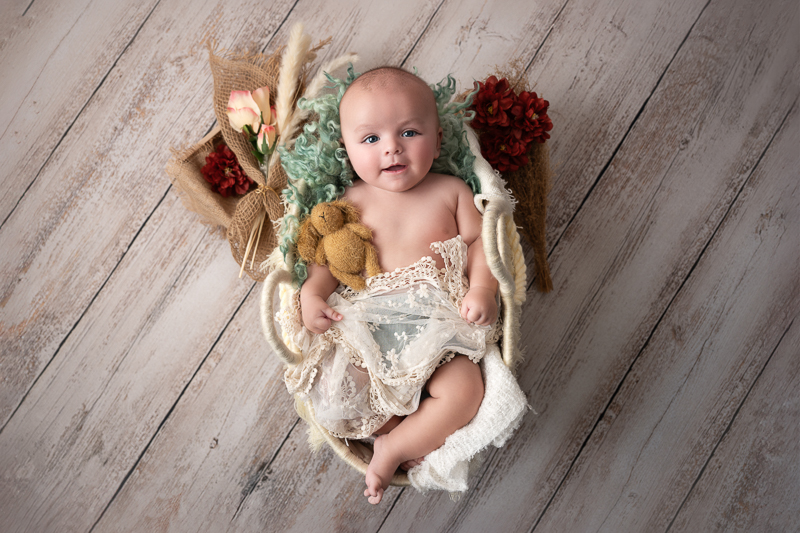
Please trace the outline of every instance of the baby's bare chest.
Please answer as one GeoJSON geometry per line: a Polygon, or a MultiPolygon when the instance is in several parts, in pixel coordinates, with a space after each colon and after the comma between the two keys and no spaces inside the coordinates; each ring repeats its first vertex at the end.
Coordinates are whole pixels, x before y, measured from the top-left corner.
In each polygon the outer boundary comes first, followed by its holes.
{"type": "Polygon", "coordinates": [[[446,199],[434,197],[415,196],[395,200],[390,202],[377,200],[362,202],[358,206],[361,212],[361,221],[373,231],[373,243],[377,250],[381,267],[388,271],[412,264],[424,256],[436,257],[438,263],[442,263],[441,259],[430,250],[430,243],[447,240],[454,237],[459,233],[453,209],[448,205],[446,199]]]}

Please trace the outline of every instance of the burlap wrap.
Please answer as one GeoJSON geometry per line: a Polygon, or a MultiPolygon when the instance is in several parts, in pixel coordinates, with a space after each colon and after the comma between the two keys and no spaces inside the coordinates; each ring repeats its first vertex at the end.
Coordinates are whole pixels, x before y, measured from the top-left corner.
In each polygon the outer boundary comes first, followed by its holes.
{"type": "Polygon", "coordinates": [[[278,244],[273,223],[284,216],[284,206],[279,194],[287,185],[287,177],[275,153],[271,162],[269,176],[266,180],[252,151],[252,146],[244,136],[231,127],[226,111],[231,90],[254,90],[268,85],[272,104],[276,95],[282,49],[269,56],[255,53],[234,54],[230,53],[216,55],[209,45],[209,60],[214,81],[214,108],[218,125],[202,140],[188,149],[175,153],[167,168],[167,172],[187,208],[199,214],[205,223],[225,228],[233,257],[240,266],[245,260],[245,253],[252,234],[255,240],[247,254],[244,270],[253,280],[262,281],[267,275],[258,268],[278,244]],[[213,191],[202,175],[201,170],[205,163],[205,157],[222,141],[234,152],[246,174],[256,183],[257,187],[241,197],[224,197],[213,191]]]}

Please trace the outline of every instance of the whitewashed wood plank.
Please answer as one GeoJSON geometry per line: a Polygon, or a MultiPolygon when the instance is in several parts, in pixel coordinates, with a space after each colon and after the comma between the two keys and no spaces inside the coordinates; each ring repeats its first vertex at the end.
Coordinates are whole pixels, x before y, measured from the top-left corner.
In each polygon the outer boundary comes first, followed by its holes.
{"type": "Polygon", "coordinates": [[[293,2],[278,2],[267,5],[253,0],[227,4],[222,10],[212,4],[201,8],[188,0],[163,0],[70,131],[0,232],[0,331],[0,371],[4,385],[0,391],[0,420],[5,422],[118,263],[141,226],[163,196],[169,185],[163,170],[169,157],[169,148],[193,140],[213,123],[213,111],[209,105],[212,84],[203,42],[207,37],[217,37],[223,47],[238,42],[243,46],[270,34],[285,17],[293,2]]]}
{"type": "Polygon", "coordinates": [[[378,531],[392,501],[402,489],[391,486],[384,495],[388,504],[377,508],[368,503],[363,493],[365,487],[363,478],[336,456],[330,449],[326,448],[315,455],[309,452],[304,429],[298,426],[292,433],[273,464],[271,470],[246,500],[240,512],[224,531],[240,533],[270,531],[293,532],[326,531],[361,532],[378,531]]]}
{"type": "Polygon", "coordinates": [[[550,143],[553,186],[548,197],[547,240],[550,250],[561,236],[626,135],[691,27],[707,4],[708,0],[648,1],[643,2],[607,0],[573,1],[568,2],[527,73],[528,84],[551,102],[549,113],[554,123],[550,143]]]}
{"type": "Polygon", "coordinates": [[[63,136],[142,24],[157,2],[72,0],[55,2],[40,1],[14,5],[13,24],[3,30],[3,43],[0,47],[0,138],[0,153],[4,155],[0,175],[0,224],[5,220],[63,136]]]}
{"type": "Polygon", "coordinates": [[[331,36],[333,42],[320,52],[320,62],[348,53],[358,53],[359,59],[355,66],[356,72],[363,72],[371,68],[384,65],[399,65],[414,47],[420,34],[426,27],[443,0],[416,0],[405,2],[400,5],[391,5],[384,2],[360,0],[348,3],[345,9],[342,4],[317,2],[299,2],[292,11],[290,17],[274,38],[278,42],[285,42],[292,25],[297,22],[303,23],[307,32],[319,38],[331,36]]]}
{"type": "MultiPolygon", "coordinates": [[[[262,479],[271,475],[267,468],[297,420],[292,399],[282,382],[282,366],[276,356],[267,350],[259,325],[258,290],[257,286],[205,361],[153,442],[94,531],[224,531],[244,499],[262,479]]],[[[233,300],[236,294],[225,291],[229,285],[211,281],[205,289],[219,293],[218,299],[233,300]]],[[[181,294],[182,304],[197,307],[202,303],[199,294],[181,294]]],[[[199,272],[212,272],[213,264],[197,264],[199,272]]],[[[188,353],[189,345],[178,348],[188,353]]]]}
{"type": "Polygon", "coordinates": [[[406,68],[418,67],[420,75],[432,83],[437,82],[448,74],[452,74],[461,90],[471,90],[475,80],[481,80],[497,71],[497,67],[507,67],[510,60],[523,59],[523,68],[534,55],[566,1],[562,0],[548,0],[536,2],[515,0],[500,2],[444,2],[434,18],[405,63],[406,68]]]}
{"type": "Polygon", "coordinates": [[[146,446],[212,346],[221,330],[253,284],[240,281],[226,241],[213,235],[189,216],[175,195],[170,193],[145,227],[133,247],[0,434],[0,513],[9,531],[87,531],[96,520],[146,446]]]}
{"type": "Polygon", "coordinates": [[[792,531],[800,522],[800,419],[800,399],[797,392],[800,387],[800,322],[796,320],[781,342],[734,421],[681,510],[669,531],[717,531],[721,532],[742,531],[792,531]]]}
{"type": "MultiPolygon", "coordinates": [[[[800,318],[800,233],[791,230],[800,225],[800,181],[796,178],[800,160],[796,148],[800,142],[800,109],[795,108],[766,153],[699,262],[613,400],[537,528],[546,531],[665,531],[748,393],[792,321],[800,318]]],[[[777,12],[752,33],[777,30],[784,35],[798,22],[788,19],[784,26],[776,24],[777,12]]],[[[783,487],[789,493],[800,493],[800,485],[783,487]]],[[[708,531],[695,522],[690,530],[708,531]]]]}
{"type": "Polygon", "coordinates": [[[32,0],[8,0],[0,4],[0,57],[3,51],[13,39],[13,35],[21,30],[19,29],[28,24],[33,23],[31,19],[25,20],[23,16],[27,14],[28,7],[32,4],[32,0]]]}
{"type": "MultiPolygon", "coordinates": [[[[718,2],[708,7],[606,173],[551,256],[555,288],[551,294],[531,294],[524,316],[522,344],[528,346],[528,362],[520,370],[521,382],[539,416],[529,416],[512,442],[493,458],[477,488],[455,506],[430,503],[422,510],[414,497],[406,508],[404,494],[386,524],[386,531],[407,531],[407,516],[416,516],[419,521],[485,530],[500,521],[512,530],[530,528],[544,509],[630,365],[720,221],[734,197],[797,96],[797,85],[792,82],[796,59],[784,46],[789,25],[780,15],[780,5],[755,19],[749,16],[730,17],[732,6],[718,2]],[[750,31],[755,24],[772,32],[750,31]]],[[[753,3],[739,4],[735,13],[753,12],[753,3]]]]}

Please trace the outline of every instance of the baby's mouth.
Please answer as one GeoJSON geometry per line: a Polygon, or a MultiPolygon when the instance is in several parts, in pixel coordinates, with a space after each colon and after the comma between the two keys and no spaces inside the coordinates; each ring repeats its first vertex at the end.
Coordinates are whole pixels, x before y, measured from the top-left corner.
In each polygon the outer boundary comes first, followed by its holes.
{"type": "Polygon", "coordinates": [[[394,173],[401,172],[407,168],[407,165],[403,165],[397,164],[396,165],[392,165],[382,170],[385,172],[394,173]]]}

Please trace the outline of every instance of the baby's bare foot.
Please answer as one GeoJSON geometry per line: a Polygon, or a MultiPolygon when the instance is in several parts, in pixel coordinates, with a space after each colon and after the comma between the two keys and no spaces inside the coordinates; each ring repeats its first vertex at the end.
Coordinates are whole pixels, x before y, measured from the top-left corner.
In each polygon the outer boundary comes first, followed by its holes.
{"type": "Polygon", "coordinates": [[[368,488],[363,492],[371,504],[376,504],[380,503],[384,492],[388,487],[399,463],[388,448],[386,440],[388,435],[379,435],[374,443],[374,451],[373,456],[368,466],[365,481],[368,488]]]}

